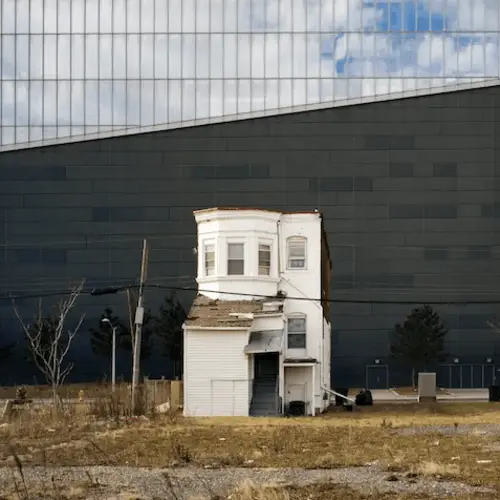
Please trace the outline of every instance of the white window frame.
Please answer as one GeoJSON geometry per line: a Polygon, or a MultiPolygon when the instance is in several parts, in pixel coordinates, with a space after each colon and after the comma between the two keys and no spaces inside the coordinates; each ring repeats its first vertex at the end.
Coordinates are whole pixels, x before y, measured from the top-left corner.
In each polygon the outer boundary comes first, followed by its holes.
{"type": "Polygon", "coordinates": [[[270,276],[271,274],[272,251],[272,247],[271,243],[267,242],[259,242],[258,245],[258,275],[261,276],[270,276]],[[269,258],[267,266],[267,272],[261,272],[261,269],[265,269],[266,265],[261,263],[261,251],[261,247],[267,247],[268,250],[262,250],[264,252],[268,252],[269,256],[269,258]]]}
{"type": "Polygon", "coordinates": [[[216,247],[215,242],[209,241],[203,243],[203,276],[208,277],[216,275],[216,247]],[[207,255],[209,253],[213,253],[213,265],[212,272],[209,272],[208,262],[207,255]],[[213,248],[211,252],[208,251],[209,247],[213,248]]]}
{"type": "Polygon", "coordinates": [[[299,313],[297,314],[292,314],[287,317],[287,349],[307,349],[307,315],[299,313]],[[304,321],[304,327],[303,331],[291,332],[289,326],[291,320],[297,320],[300,319],[304,321]],[[290,336],[300,336],[304,338],[303,346],[290,346],[290,336]]]}
{"type": "Polygon", "coordinates": [[[226,248],[227,252],[226,261],[226,267],[227,275],[230,276],[244,276],[245,274],[245,243],[241,241],[227,241],[226,248]],[[243,248],[243,258],[241,259],[230,259],[229,254],[229,249],[231,245],[241,245],[243,248]],[[229,266],[230,260],[234,261],[238,261],[242,260],[243,264],[242,274],[234,274],[229,272],[229,266]]]}
{"type": "Polygon", "coordinates": [[[296,236],[291,236],[287,238],[287,270],[303,270],[307,269],[307,238],[303,236],[295,235],[296,236]],[[303,258],[299,257],[291,257],[290,253],[291,247],[295,244],[299,244],[297,243],[301,243],[303,247],[303,258]],[[301,267],[296,266],[292,266],[290,262],[294,261],[303,260],[303,266],[301,267]]]}

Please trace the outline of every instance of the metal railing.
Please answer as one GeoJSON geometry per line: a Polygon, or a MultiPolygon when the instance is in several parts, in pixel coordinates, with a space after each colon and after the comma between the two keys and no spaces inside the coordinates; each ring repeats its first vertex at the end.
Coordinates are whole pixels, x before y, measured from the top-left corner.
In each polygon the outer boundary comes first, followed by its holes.
{"type": "Polygon", "coordinates": [[[349,397],[341,394],[331,389],[324,387],[322,387],[322,391],[323,390],[331,395],[339,397],[350,403],[355,404],[355,399],[349,397]]]}
{"type": "Polygon", "coordinates": [[[275,409],[276,415],[280,415],[281,413],[281,409],[279,391],[279,385],[280,377],[278,376],[276,377],[275,390],[275,409]]]}

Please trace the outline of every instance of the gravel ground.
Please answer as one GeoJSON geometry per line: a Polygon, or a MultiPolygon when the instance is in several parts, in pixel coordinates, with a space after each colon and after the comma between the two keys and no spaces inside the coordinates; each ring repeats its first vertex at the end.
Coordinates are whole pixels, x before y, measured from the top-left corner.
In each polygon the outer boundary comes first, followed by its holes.
{"type": "MultiPolygon", "coordinates": [[[[291,484],[299,486],[310,484],[330,482],[347,485],[363,492],[404,492],[434,495],[439,498],[460,494],[486,493],[491,491],[455,482],[430,480],[429,478],[409,478],[401,474],[391,474],[383,471],[374,466],[353,468],[311,470],[301,469],[259,469],[237,468],[212,469],[192,468],[158,469],[146,469],[130,467],[74,467],[62,468],[28,467],[24,469],[26,485],[49,485],[55,483],[68,487],[73,484],[94,484],[85,497],[106,500],[131,497],[143,500],[150,500],[154,498],[175,499],[209,498],[215,494],[224,495],[247,479],[259,485],[282,485],[291,484]]],[[[1,467],[0,472],[0,492],[12,488],[13,468],[1,467]]]]}
{"type": "Polygon", "coordinates": [[[463,434],[467,435],[472,434],[492,436],[500,436],[500,424],[461,424],[456,427],[452,425],[440,425],[418,426],[407,428],[395,429],[393,432],[400,435],[416,435],[433,433],[446,435],[463,434]]]}

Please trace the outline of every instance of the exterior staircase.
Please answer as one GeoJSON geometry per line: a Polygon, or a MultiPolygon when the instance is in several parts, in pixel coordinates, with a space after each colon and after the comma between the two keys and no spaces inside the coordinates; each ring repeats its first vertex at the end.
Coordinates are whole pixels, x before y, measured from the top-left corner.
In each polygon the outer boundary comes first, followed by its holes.
{"type": "Polygon", "coordinates": [[[278,381],[277,377],[273,376],[263,377],[255,378],[253,384],[253,395],[250,407],[250,416],[275,416],[279,414],[279,406],[278,389],[277,385],[278,381]]]}

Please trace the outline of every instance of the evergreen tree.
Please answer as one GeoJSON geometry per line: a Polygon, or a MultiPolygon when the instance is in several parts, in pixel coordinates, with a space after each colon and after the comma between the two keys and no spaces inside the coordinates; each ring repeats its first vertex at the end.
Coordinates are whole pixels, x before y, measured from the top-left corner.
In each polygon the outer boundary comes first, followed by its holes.
{"type": "Polygon", "coordinates": [[[0,325],[0,361],[2,361],[6,359],[11,355],[14,348],[15,344],[14,342],[9,343],[3,340],[3,336],[4,337],[1,324],[0,325]]]}
{"type": "Polygon", "coordinates": [[[395,358],[400,359],[411,366],[412,370],[412,384],[415,388],[418,370],[423,368],[425,370],[431,362],[440,361],[447,355],[444,352],[444,345],[445,337],[448,331],[441,320],[437,312],[430,306],[424,305],[423,307],[415,308],[408,316],[403,325],[396,324],[393,331],[393,336],[391,344],[391,355],[395,358]]]}
{"type": "Polygon", "coordinates": [[[156,330],[157,336],[161,339],[163,346],[163,354],[174,364],[174,376],[182,376],[183,356],[183,330],[182,326],[187,316],[186,312],[182,306],[174,293],[166,297],[164,303],[160,308],[160,313],[156,323],[156,330]]]}
{"type": "Polygon", "coordinates": [[[110,359],[112,355],[112,342],[113,330],[111,325],[117,326],[117,350],[123,343],[123,338],[128,334],[128,330],[118,316],[114,315],[111,308],[106,308],[100,318],[98,328],[92,328],[89,330],[90,336],[90,342],[93,353],[104,358],[110,359]],[[107,318],[111,324],[102,321],[107,318]]]}

